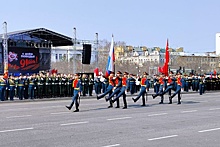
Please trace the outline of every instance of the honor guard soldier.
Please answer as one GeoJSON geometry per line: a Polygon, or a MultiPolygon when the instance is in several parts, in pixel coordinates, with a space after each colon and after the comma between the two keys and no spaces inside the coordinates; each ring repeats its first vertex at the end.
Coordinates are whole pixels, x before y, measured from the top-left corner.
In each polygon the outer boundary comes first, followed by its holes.
{"type": "Polygon", "coordinates": [[[56,77],[55,72],[52,76],[52,81],[51,86],[52,90],[51,88],[52,93],[51,91],[52,94],[52,97],[56,97],[57,88],[56,85],[56,77]]]}
{"type": "MultiPolygon", "coordinates": [[[[167,87],[160,95],[160,96],[164,96],[164,93],[165,95],[168,91],[169,94],[169,98],[171,95],[171,90],[172,90],[176,89],[174,88],[175,86],[175,82],[176,80],[173,76],[173,72],[171,71],[168,77],[167,82],[167,87]]],[[[172,101],[169,101],[169,104],[172,104],[172,101]]]]}
{"type": "Polygon", "coordinates": [[[141,96],[142,96],[142,105],[140,106],[145,106],[146,105],[145,102],[145,95],[147,92],[147,88],[150,84],[147,78],[147,74],[148,75],[145,71],[143,74],[143,76],[141,80],[141,89],[138,96],[136,98],[132,98],[133,101],[136,102],[138,101],[141,96]]]}
{"type": "Polygon", "coordinates": [[[44,81],[43,74],[41,73],[38,78],[38,98],[43,98],[43,90],[44,86],[43,88],[44,84],[44,81]]]}
{"type": "MultiPolygon", "coordinates": [[[[102,93],[105,93],[107,89],[107,88],[109,85],[109,79],[103,75],[102,78],[103,82],[102,80],[102,93]]],[[[101,92],[100,91],[100,93],[101,93],[101,92]]]]}
{"type": "Polygon", "coordinates": [[[45,97],[47,97],[48,98],[52,96],[51,89],[51,84],[52,82],[49,72],[46,73],[45,82],[45,97]]]}
{"type": "Polygon", "coordinates": [[[15,81],[13,76],[11,75],[10,74],[8,81],[8,87],[10,100],[13,101],[14,100],[15,92],[15,81]]]}
{"type": "MultiPolygon", "coordinates": [[[[112,79],[114,79],[114,83],[115,85],[113,89],[114,89],[113,92],[114,93],[110,93],[112,94],[108,97],[106,97],[106,101],[110,100],[113,96],[114,97],[115,94],[117,96],[120,92],[122,85],[121,73],[122,74],[120,71],[118,71],[116,76],[116,77],[112,79]]],[[[117,98],[117,104],[116,108],[120,108],[119,98],[118,100],[117,98]]]]}
{"type": "MultiPolygon", "coordinates": [[[[102,98],[108,94],[109,94],[109,97],[112,93],[112,89],[113,90],[115,84],[114,83],[114,78],[113,80],[114,74],[114,72],[111,72],[109,78],[108,76],[109,82],[109,84],[105,92],[105,93],[102,94],[97,96],[97,100],[101,99],[102,98]]],[[[108,107],[109,108],[113,107],[112,102],[111,104],[111,100],[110,102],[109,100],[110,104],[108,107]]]]}
{"type": "Polygon", "coordinates": [[[159,76],[158,75],[154,75],[153,80],[154,85],[153,83],[154,87],[154,92],[157,93],[158,93],[159,89],[159,80],[158,82],[159,76]]]}
{"type": "Polygon", "coordinates": [[[32,75],[28,77],[28,98],[30,99],[34,99],[34,90],[35,85],[34,81],[35,83],[34,79],[35,80],[33,75],[32,75]]]}
{"type": "Polygon", "coordinates": [[[201,75],[200,79],[199,80],[199,93],[201,96],[204,92],[205,80],[204,75],[201,75]]]}
{"type": "Polygon", "coordinates": [[[75,102],[75,106],[76,108],[74,112],[79,112],[79,101],[78,100],[80,96],[80,94],[81,88],[80,90],[81,85],[79,77],[79,74],[75,74],[74,76],[75,76],[73,83],[73,88],[74,88],[72,100],[71,104],[68,106],[65,107],[70,110],[71,110],[71,109],[75,102]]]}
{"type": "Polygon", "coordinates": [[[117,96],[112,100],[110,99],[112,103],[113,103],[118,100],[122,95],[123,97],[123,101],[124,105],[123,109],[127,109],[126,92],[127,94],[128,86],[128,73],[126,72],[124,72],[122,79],[122,88],[120,90],[119,94],[117,94],[117,96]]]}
{"type": "Polygon", "coordinates": [[[173,96],[174,98],[178,93],[178,104],[181,104],[181,91],[182,85],[181,78],[181,74],[179,73],[177,74],[176,83],[176,90],[174,94],[169,97],[170,102],[172,103],[173,96]]]}
{"type": "Polygon", "coordinates": [[[187,74],[185,74],[183,79],[184,81],[184,91],[188,92],[189,90],[189,79],[187,74]]]}
{"type": "Polygon", "coordinates": [[[152,95],[152,96],[154,100],[157,96],[161,96],[161,102],[158,104],[163,104],[164,98],[162,94],[164,90],[162,89],[165,89],[165,84],[164,80],[165,80],[164,74],[161,74],[158,80],[159,84],[160,84],[159,91],[154,95],[152,95]]]}
{"type": "Polygon", "coordinates": [[[82,77],[81,81],[82,87],[82,92],[83,96],[87,96],[86,95],[88,92],[88,86],[89,80],[86,74],[83,74],[82,77]]]}
{"type": "Polygon", "coordinates": [[[129,86],[131,95],[133,95],[135,91],[135,79],[133,74],[130,74],[130,76],[128,80],[129,80],[129,86]]]}
{"type": "Polygon", "coordinates": [[[100,84],[101,86],[100,76],[99,75],[95,75],[94,80],[95,87],[95,91],[96,95],[97,95],[101,93],[101,88],[100,84]]]}
{"type": "Polygon", "coordinates": [[[72,87],[73,78],[71,74],[69,74],[67,78],[67,85],[68,97],[72,97],[73,94],[72,87]]]}
{"type": "Polygon", "coordinates": [[[93,96],[92,95],[93,90],[94,80],[91,74],[89,76],[89,82],[88,86],[89,96],[93,96]]]}
{"type": "Polygon", "coordinates": [[[1,101],[4,101],[5,100],[5,96],[6,84],[7,84],[5,78],[4,80],[4,76],[2,75],[0,75],[0,97],[1,101]]]}
{"type": "Polygon", "coordinates": [[[28,76],[23,76],[24,82],[24,99],[28,99],[28,76]]]}
{"type": "Polygon", "coordinates": [[[18,94],[19,100],[23,100],[24,90],[24,80],[21,74],[20,75],[18,81],[18,94]]]}

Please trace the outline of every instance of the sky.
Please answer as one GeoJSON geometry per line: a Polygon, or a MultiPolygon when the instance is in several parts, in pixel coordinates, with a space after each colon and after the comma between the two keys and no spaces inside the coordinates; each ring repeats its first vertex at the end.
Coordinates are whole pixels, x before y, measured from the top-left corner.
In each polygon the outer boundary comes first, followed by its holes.
{"type": "MultiPolygon", "coordinates": [[[[33,29],[43,27],[48,29],[68,36],[73,38],[73,29],[75,26],[77,33],[77,39],[86,40],[95,40],[95,33],[98,33],[101,40],[106,39],[110,42],[112,34],[114,34],[114,41],[124,41],[128,45],[137,46],[158,47],[165,48],[167,39],[169,39],[169,47],[174,48],[183,47],[185,52],[208,52],[215,51],[215,36],[217,32],[220,32],[220,0],[17,0],[5,1],[1,0],[0,15],[0,22],[7,22],[8,26],[8,32],[29,29],[33,29]]],[[[0,33],[4,33],[1,28],[0,33]]]]}

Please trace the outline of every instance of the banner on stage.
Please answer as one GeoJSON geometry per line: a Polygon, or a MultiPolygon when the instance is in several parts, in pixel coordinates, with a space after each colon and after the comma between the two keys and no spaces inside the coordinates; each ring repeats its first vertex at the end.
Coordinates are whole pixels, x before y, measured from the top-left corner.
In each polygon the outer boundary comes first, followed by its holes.
{"type": "Polygon", "coordinates": [[[8,50],[8,63],[9,73],[38,73],[39,71],[39,48],[34,48],[16,47],[9,47],[8,50]]]}

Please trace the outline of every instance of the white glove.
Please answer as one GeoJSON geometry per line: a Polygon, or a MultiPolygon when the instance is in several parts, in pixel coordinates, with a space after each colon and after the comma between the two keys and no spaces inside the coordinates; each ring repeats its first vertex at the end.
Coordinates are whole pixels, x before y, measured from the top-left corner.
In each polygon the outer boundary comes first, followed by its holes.
{"type": "Polygon", "coordinates": [[[127,91],[125,91],[126,96],[127,95],[127,91]]]}

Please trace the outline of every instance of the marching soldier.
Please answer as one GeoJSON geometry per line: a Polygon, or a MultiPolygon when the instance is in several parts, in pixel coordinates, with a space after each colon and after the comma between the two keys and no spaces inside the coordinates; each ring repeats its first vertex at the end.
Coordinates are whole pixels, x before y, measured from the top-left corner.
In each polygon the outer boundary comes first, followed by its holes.
{"type": "Polygon", "coordinates": [[[176,85],[176,90],[174,94],[169,97],[170,102],[172,103],[172,101],[173,97],[175,97],[178,93],[178,104],[181,104],[181,95],[180,97],[182,85],[181,78],[181,74],[179,73],[177,74],[176,85]]]}
{"type": "Polygon", "coordinates": [[[75,78],[73,82],[73,86],[74,90],[71,104],[68,106],[65,107],[70,110],[71,110],[71,109],[75,102],[75,106],[76,108],[74,112],[79,112],[79,104],[78,100],[80,96],[81,87],[80,89],[81,86],[79,76],[79,74],[75,74],[75,78]]]}
{"type": "Polygon", "coordinates": [[[127,109],[126,92],[127,94],[128,84],[128,79],[127,78],[128,74],[129,73],[125,72],[123,77],[122,78],[122,88],[121,88],[119,93],[112,101],[111,99],[109,100],[113,103],[118,100],[122,95],[123,97],[123,101],[124,105],[123,109],[127,109]]]}
{"type": "Polygon", "coordinates": [[[165,74],[161,74],[158,80],[158,81],[160,85],[158,93],[157,93],[154,95],[152,95],[153,99],[154,99],[158,96],[160,95],[161,97],[161,102],[158,104],[163,104],[164,98],[162,94],[163,93],[163,89],[165,89],[164,75],[165,74]]]}
{"type": "MultiPolygon", "coordinates": [[[[113,92],[114,93],[110,93],[112,94],[108,97],[106,97],[106,101],[110,100],[113,96],[114,97],[115,94],[117,96],[120,92],[120,90],[122,86],[122,82],[121,77],[120,77],[122,73],[119,71],[117,73],[117,77],[116,75],[115,80],[113,77],[115,86],[113,92]]],[[[118,100],[117,98],[117,104],[116,108],[120,108],[119,98],[118,100]]]]}
{"type": "Polygon", "coordinates": [[[147,78],[147,74],[148,75],[145,71],[141,80],[141,84],[140,82],[141,86],[141,89],[138,96],[136,98],[132,98],[133,101],[136,102],[138,101],[141,96],[142,96],[142,105],[140,106],[145,106],[146,105],[145,102],[145,95],[147,92],[147,86],[148,88],[150,84],[147,78]]]}
{"type": "Polygon", "coordinates": [[[130,74],[130,76],[128,80],[129,80],[129,86],[131,95],[133,95],[135,91],[135,79],[133,74],[130,74]]]}
{"type": "MultiPolygon", "coordinates": [[[[112,93],[112,89],[113,90],[115,84],[114,83],[113,76],[114,78],[114,72],[111,72],[109,78],[108,76],[109,82],[109,84],[105,92],[106,93],[100,94],[102,95],[97,95],[97,100],[101,99],[102,98],[108,94],[109,94],[109,97],[112,93]]],[[[110,102],[109,100],[110,104],[108,107],[109,108],[113,107],[112,102],[111,104],[111,100],[110,102]]]]}

